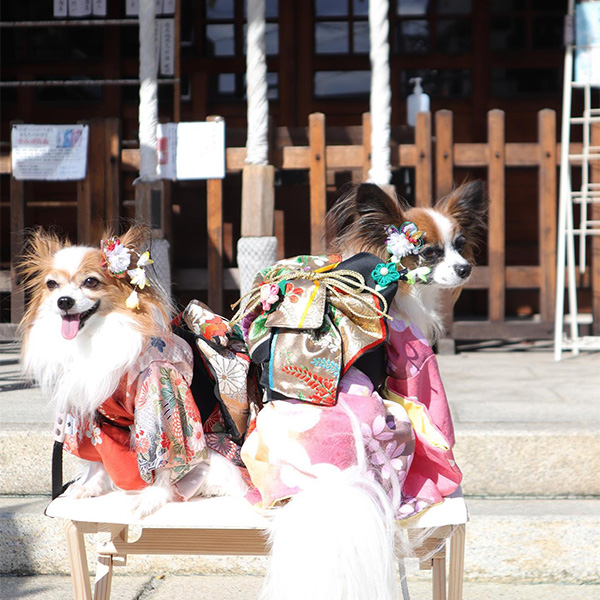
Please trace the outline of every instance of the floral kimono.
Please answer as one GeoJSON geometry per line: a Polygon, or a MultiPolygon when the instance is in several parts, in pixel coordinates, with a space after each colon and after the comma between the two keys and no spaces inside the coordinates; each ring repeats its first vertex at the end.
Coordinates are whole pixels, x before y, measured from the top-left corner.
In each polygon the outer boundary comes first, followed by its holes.
{"type": "Polygon", "coordinates": [[[113,482],[121,489],[130,490],[140,489],[152,483],[156,469],[171,468],[171,479],[182,497],[189,498],[198,486],[185,478],[193,468],[207,459],[207,441],[199,411],[190,390],[192,375],[192,350],[186,342],[175,334],[165,339],[154,338],[132,367],[122,378],[115,392],[99,407],[94,418],[83,420],[71,414],[67,415],[65,430],[64,449],[81,458],[92,461],[102,461],[113,482]]]}
{"type": "Polygon", "coordinates": [[[385,488],[399,519],[409,518],[439,501],[457,488],[462,477],[452,458],[453,434],[449,411],[433,353],[421,333],[404,322],[392,309],[384,315],[397,287],[392,284],[377,295],[371,273],[381,261],[373,255],[362,254],[340,264],[339,257],[300,257],[277,263],[256,278],[262,306],[249,309],[240,323],[252,358],[263,367],[261,379],[268,401],[252,421],[240,454],[255,487],[249,497],[256,503],[268,508],[296,494],[317,477],[331,477],[337,472],[357,466],[385,488]],[[324,267],[332,278],[301,273],[323,272],[324,267]],[[354,286],[346,275],[353,269],[357,275],[354,286]]]}

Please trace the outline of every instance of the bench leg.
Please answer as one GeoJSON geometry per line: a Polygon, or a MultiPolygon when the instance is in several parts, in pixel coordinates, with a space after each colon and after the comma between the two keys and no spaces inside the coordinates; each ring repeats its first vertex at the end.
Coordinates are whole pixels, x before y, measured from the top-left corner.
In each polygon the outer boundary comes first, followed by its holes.
{"type": "Polygon", "coordinates": [[[450,540],[449,565],[448,600],[462,600],[463,588],[464,561],[465,541],[465,524],[456,526],[455,531],[450,540]]]}
{"type": "Polygon", "coordinates": [[[94,600],[109,600],[111,591],[113,568],[113,559],[112,555],[98,555],[96,570],[96,576],[94,592],[94,600]]]}
{"type": "Polygon", "coordinates": [[[65,530],[67,542],[67,547],[71,569],[71,573],[75,600],[92,600],[91,588],[83,533],[79,531],[76,524],[71,521],[66,521],[65,530]]]}
{"type": "Polygon", "coordinates": [[[432,573],[433,595],[433,600],[446,600],[446,566],[445,555],[437,556],[432,559],[432,573]]]}

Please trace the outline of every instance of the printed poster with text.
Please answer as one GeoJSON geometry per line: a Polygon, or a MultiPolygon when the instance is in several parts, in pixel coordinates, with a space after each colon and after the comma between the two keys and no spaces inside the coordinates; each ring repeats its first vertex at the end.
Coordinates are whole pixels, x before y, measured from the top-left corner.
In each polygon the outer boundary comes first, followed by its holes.
{"type": "Polygon", "coordinates": [[[89,129],[88,125],[44,125],[20,124],[12,126],[11,137],[11,160],[13,177],[18,180],[81,180],[86,178],[87,154],[89,129]]]}

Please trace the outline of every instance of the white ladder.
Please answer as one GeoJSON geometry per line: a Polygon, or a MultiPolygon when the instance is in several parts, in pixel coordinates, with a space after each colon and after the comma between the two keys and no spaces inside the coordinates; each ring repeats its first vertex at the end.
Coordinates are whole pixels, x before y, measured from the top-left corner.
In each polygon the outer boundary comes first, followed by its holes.
{"type": "MultiPolygon", "coordinates": [[[[574,80],[574,54],[576,50],[596,51],[594,47],[577,45],[573,33],[573,21],[575,14],[575,0],[569,0],[565,39],[566,49],[565,54],[560,169],[558,231],[554,352],[556,360],[561,360],[562,350],[571,350],[574,356],[583,350],[600,350],[600,336],[580,336],[579,327],[581,317],[578,313],[577,294],[577,267],[582,275],[588,270],[587,251],[587,241],[590,236],[600,236],[600,217],[595,206],[600,204],[600,133],[593,136],[593,126],[600,129],[600,76],[600,61],[597,56],[590,78],[580,82],[574,80]],[[570,143],[572,127],[582,127],[582,153],[571,153],[570,143]],[[583,114],[572,116],[572,97],[574,89],[583,93],[583,114]],[[569,308],[569,332],[563,331],[565,315],[565,266],[569,308]],[[573,189],[571,176],[573,167],[581,169],[581,186],[577,189],[573,189]],[[579,223],[574,225],[574,205],[579,205],[579,223]],[[578,236],[578,260],[576,261],[575,236],[578,236]]],[[[598,269],[600,265],[592,263],[591,268],[598,269]]],[[[600,6],[600,1],[587,2],[600,6]]]]}

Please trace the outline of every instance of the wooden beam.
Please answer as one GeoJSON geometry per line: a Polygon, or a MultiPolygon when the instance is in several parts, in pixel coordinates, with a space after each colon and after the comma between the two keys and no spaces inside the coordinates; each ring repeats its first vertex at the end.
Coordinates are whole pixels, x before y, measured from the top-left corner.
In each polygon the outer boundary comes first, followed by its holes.
{"type": "Polygon", "coordinates": [[[105,129],[105,171],[106,175],[105,180],[105,222],[118,233],[121,205],[121,126],[120,119],[116,118],[107,118],[104,125],[105,129]]]}
{"type": "Polygon", "coordinates": [[[481,321],[474,320],[472,321],[455,321],[453,325],[453,337],[458,340],[500,340],[553,339],[553,334],[554,326],[553,322],[537,322],[521,320],[510,320],[501,322],[481,321]]]}
{"type": "Polygon", "coordinates": [[[362,180],[366,182],[369,178],[369,171],[371,167],[372,150],[371,143],[372,125],[370,113],[363,113],[362,118],[362,180]]]}
{"type": "Polygon", "coordinates": [[[546,109],[538,113],[539,160],[538,181],[538,198],[539,261],[541,274],[540,289],[540,311],[543,321],[551,321],[554,316],[556,264],[557,222],[556,208],[557,204],[557,173],[555,152],[556,148],[556,115],[554,110],[546,109]]]}
{"type": "Polygon", "coordinates": [[[325,218],[327,198],[326,193],[326,178],[327,164],[325,130],[325,115],[321,113],[314,113],[309,116],[310,165],[309,177],[310,181],[310,206],[311,240],[310,244],[311,254],[325,254],[325,218]]]}
{"type": "MultiPolygon", "coordinates": [[[[593,318],[592,327],[592,334],[596,336],[600,336],[600,234],[591,236],[591,261],[590,265],[591,275],[592,299],[592,314],[593,318]]],[[[590,181],[593,183],[600,183],[600,162],[593,160],[590,164],[590,181]]],[[[600,147],[600,123],[593,123],[591,126],[591,134],[590,145],[600,147]]],[[[592,220],[600,221],[600,203],[594,203],[591,207],[591,214],[590,216],[592,220]]]]}
{"type": "Polygon", "coordinates": [[[415,177],[415,204],[419,207],[430,207],[432,204],[432,159],[431,136],[431,113],[426,112],[424,113],[417,113],[415,131],[415,142],[417,159],[415,177]]]}
{"type": "Polygon", "coordinates": [[[11,322],[16,324],[20,321],[24,313],[25,299],[24,290],[17,285],[17,275],[14,266],[14,262],[22,253],[24,244],[26,189],[24,181],[16,180],[11,174],[10,181],[10,233],[11,283],[11,322]]]}
{"type": "Polygon", "coordinates": [[[453,115],[451,111],[447,110],[439,110],[435,114],[436,148],[436,196],[438,199],[447,195],[452,191],[453,185],[453,164],[454,160],[453,147],[453,115]]]}
{"type": "MultiPolygon", "coordinates": [[[[221,179],[208,179],[207,184],[207,243],[208,293],[208,305],[218,314],[222,313],[223,307],[223,183],[221,179]]],[[[242,190],[242,223],[244,223],[244,196],[249,192],[242,190]]],[[[222,117],[213,115],[206,118],[210,122],[220,121],[222,117]]],[[[244,176],[244,185],[248,184],[244,176]]]]}
{"type": "Polygon", "coordinates": [[[505,317],[505,173],[504,150],[504,112],[496,109],[488,112],[488,143],[490,163],[488,167],[488,183],[490,203],[489,210],[489,229],[488,242],[491,277],[489,292],[489,317],[492,322],[502,322],[505,317]]]}

